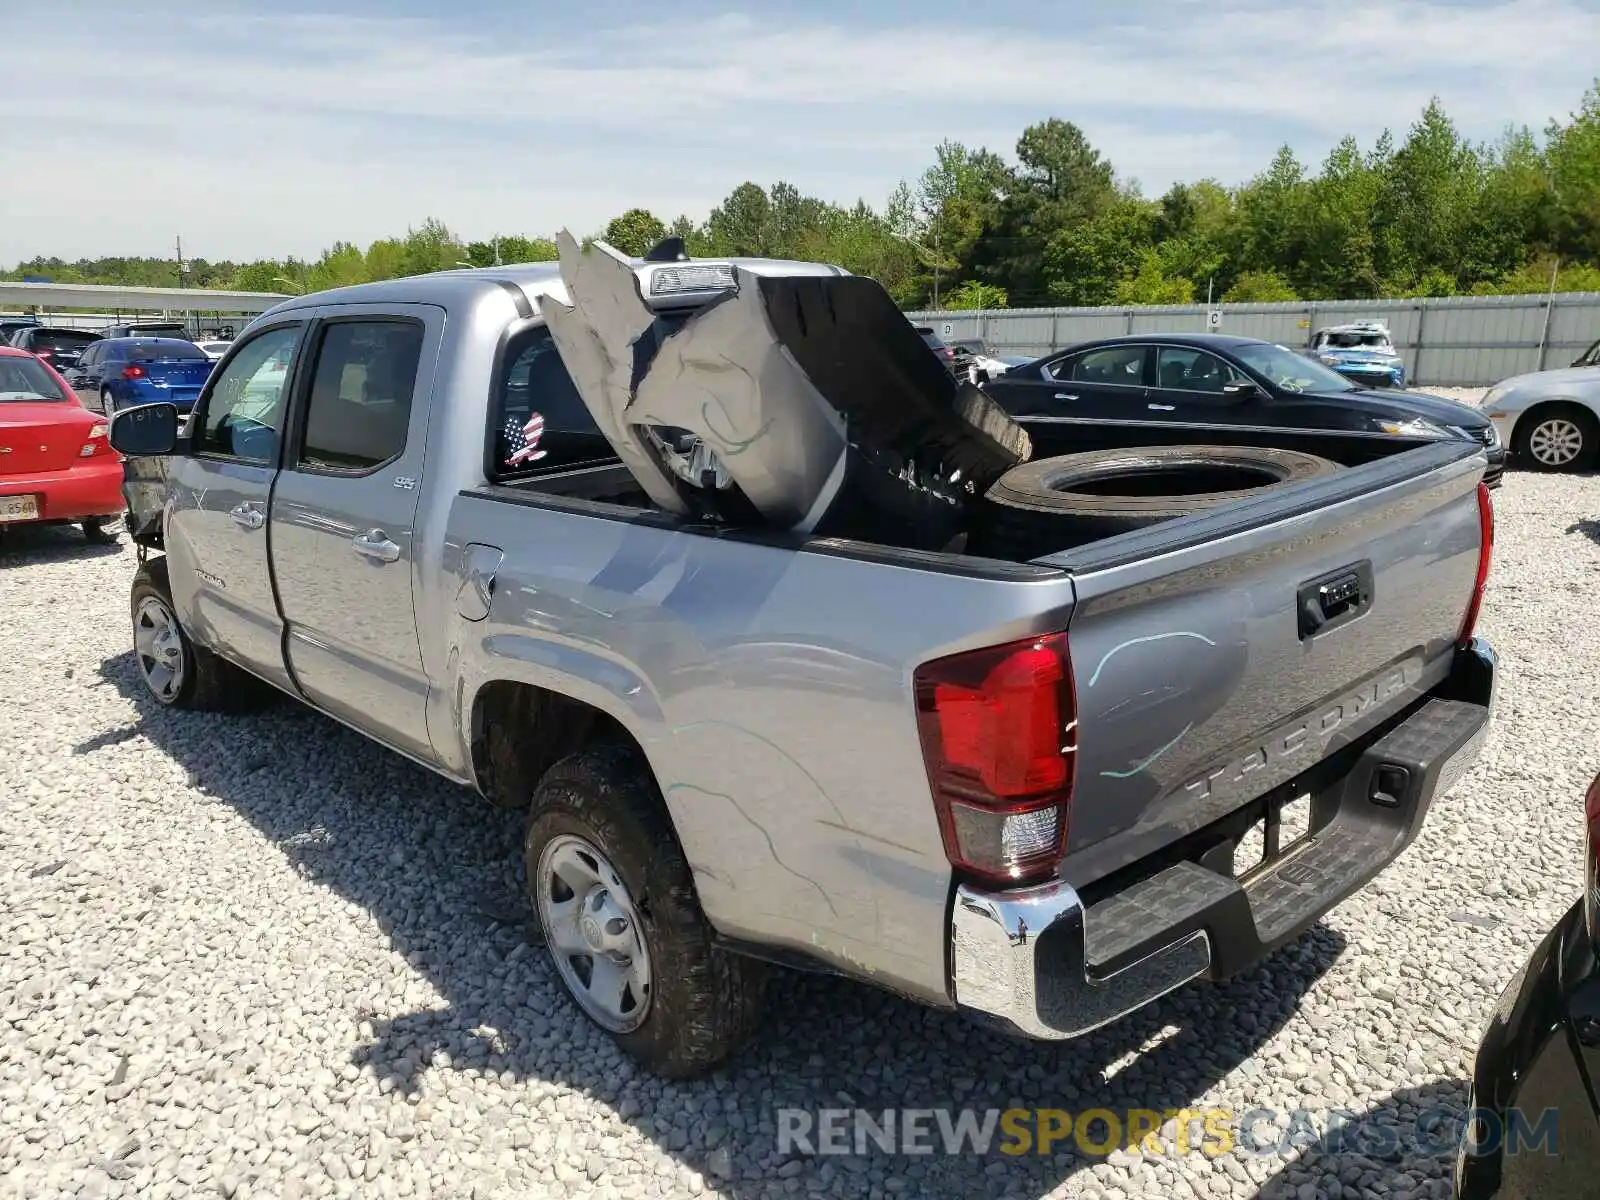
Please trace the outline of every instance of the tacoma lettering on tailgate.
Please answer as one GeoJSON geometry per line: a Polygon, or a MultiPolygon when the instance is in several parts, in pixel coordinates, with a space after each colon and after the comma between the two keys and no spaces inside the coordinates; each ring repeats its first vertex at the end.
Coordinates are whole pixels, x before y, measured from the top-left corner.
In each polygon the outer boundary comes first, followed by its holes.
{"type": "Polygon", "coordinates": [[[1183,792],[1197,799],[1209,798],[1215,788],[1231,789],[1259,772],[1270,773],[1278,783],[1326,756],[1328,744],[1339,729],[1346,728],[1373,709],[1406,692],[1421,676],[1417,663],[1409,662],[1387,670],[1336,702],[1315,709],[1312,715],[1288,722],[1240,756],[1183,785],[1183,792]]]}

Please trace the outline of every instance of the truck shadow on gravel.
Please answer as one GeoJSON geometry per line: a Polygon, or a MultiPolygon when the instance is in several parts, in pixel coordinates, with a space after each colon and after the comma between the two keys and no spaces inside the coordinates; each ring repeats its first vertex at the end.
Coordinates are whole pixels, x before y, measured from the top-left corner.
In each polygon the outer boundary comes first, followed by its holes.
{"type": "Polygon", "coordinates": [[[1378,1104],[1362,1109],[1338,1109],[1309,1098],[1307,1112],[1281,1115],[1277,1123],[1264,1111],[1253,1123],[1254,1135],[1245,1135],[1235,1153],[1269,1164],[1277,1171],[1256,1194],[1255,1200],[1351,1200],[1376,1195],[1446,1198],[1452,1194],[1451,1180],[1470,1089],[1467,1079],[1450,1077],[1418,1088],[1400,1089],[1378,1104]]]}
{"type": "Polygon", "coordinates": [[[1590,519],[1584,519],[1576,522],[1567,528],[1566,532],[1570,534],[1581,534],[1596,544],[1600,544],[1600,520],[1590,519]]]}
{"type": "Polygon", "coordinates": [[[100,543],[88,541],[77,527],[0,527],[0,570],[23,566],[93,559],[130,553],[130,546],[121,535],[115,541],[100,543]]]}
{"type": "MultiPolygon", "coordinates": [[[[778,1147],[778,1111],[851,1108],[976,1110],[1023,1108],[1181,1110],[1227,1075],[1232,1090],[1252,1091],[1274,1073],[1256,1052],[1295,1014],[1303,994],[1338,960],[1346,942],[1322,924],[1245,975],[1221,985],[1193,985],[1087,1038],[1056,1046],[1010,1039],[852,982],[825,976],[775,973],[763,1035],[733,1065],[700,1082],[668,1084],[643,1075],[571,1006],[530,932],[531,912],[521,893],[520,815],[500,810],[288,699],[241,718],[166,711],[149,700],[129,651],[102,663],[100,675],[140,710],[136,724],[102,731],[75,748],[80,755],[143,736],[185,769],[192,787],[243,816],[302,875],[371,913],[396,952],[443,996],[448,1006],[387,1017],[367,1012],[372,1038],[350,1047],[351,1061],[376,1075],[384,1092],[437,1094],[458,1084],[457,1071],[492,1073],[509,1089],[548,1080],[593,1098],[652,1141],[671,1160],[738,1198],[792,1194],[1039,1197],[1081,1171],[1127,1185],[1130,1164],[1089,1158],[1057,1144],[1050,1153],[1001,1154],[998,1131],[987,1153],[831,1155],[778,1147]]],[[[648,1195],[681,1193],[683,1178],[655,1179],[644,1166],[634,1168],[648,1195]]],[[[554,1157],[535,1132],[527,1157],[535,1171],[554,1157]]]]}

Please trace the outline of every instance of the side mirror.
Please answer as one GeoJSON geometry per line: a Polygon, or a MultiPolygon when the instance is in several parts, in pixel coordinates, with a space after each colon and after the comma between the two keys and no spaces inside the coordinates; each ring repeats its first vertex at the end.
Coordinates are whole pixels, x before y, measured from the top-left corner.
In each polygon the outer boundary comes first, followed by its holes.
{"type": "Polygon", "coordinates": [[[176,406],[168,402],[159,402],[132,408],[116,414],[111,424],[109,439],[112,447],[122,454],[132,457],[158,456],[172,453],[178,441],[179,418],[176,406]]]}
{"type": "Polygon", "coordinates": [[[1234,380],[1225,384],[1223,388],[1223,394],[1238,400],[1257,398],[1260,394],[1260,390],[1255,382],[1250,380],[1234,380]]]}

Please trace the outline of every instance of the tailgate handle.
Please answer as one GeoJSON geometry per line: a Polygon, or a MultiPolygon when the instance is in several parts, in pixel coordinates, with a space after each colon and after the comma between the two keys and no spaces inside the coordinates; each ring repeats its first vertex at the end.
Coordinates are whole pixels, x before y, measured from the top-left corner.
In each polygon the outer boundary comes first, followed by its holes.
{"type": "Polygon", "coordinates": [[[1370,561],[1363,561],[1302,584],[1297,599],[1301,640],[1305,640],[1352,620],[1369,608],[1373,597],[1373,573],[1370,561]]]}

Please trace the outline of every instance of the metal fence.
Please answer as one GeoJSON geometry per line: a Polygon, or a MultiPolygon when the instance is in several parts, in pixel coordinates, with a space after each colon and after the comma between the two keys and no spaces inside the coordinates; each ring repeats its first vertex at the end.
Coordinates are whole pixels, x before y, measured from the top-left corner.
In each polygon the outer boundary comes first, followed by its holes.
{"type": "MultiPolygon", "coordinates": [[[[1600,337],[1600,292],[1526,296],[1482,296],[1389,300],[1218,304],[1221,332],[1268,340],[1296,349],[1308,346],[1314,330],[1328,325],[1368,320],[1385,322],[1405,363],[1410,383],[1440,386],[1482,386],[1525,372],[1569,365],[1600,337]]],[[[931,326],[945,340],[981,339],[995,354],[1041,355],[1089,340],[1138,333],[1205,331],[1208,309],[1203,305],[916,312],[908,314],[916,324],[931,326]]]]}
{"type": "Polygon", "coordinates": [[[93,313],[75,312],[69,313],[37,311],[27,314],[0,312],[0,319],[25,315],[51,328],[80,329],[97,333],[112,324],[171,322],[181,322],[191,334],[197,336],[204,332],[226,329],[241,330],[259,315],[253,312],[234,313],[223,310],[214,311],[174,310],[166,312],[135,311],[93,313]]]}

